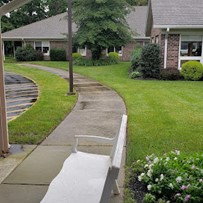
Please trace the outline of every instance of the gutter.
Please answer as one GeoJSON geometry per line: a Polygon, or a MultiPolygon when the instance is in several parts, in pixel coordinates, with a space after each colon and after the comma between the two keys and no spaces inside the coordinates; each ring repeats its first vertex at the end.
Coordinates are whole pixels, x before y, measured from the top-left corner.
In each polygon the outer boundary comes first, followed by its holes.
{"type": "Polygon", "coordinates": [[[186,29],[190,28],[197,29],[203,29],[203,25],[153,25],[154,28],[167,29],[167,28],[172,29],[186,29]]]}
{"type": "Polygon", "coordinates": [[[164,68],[165,70],[167,66],[167,62],[168,48],[168,34],[170,30],[170,28],[167,28],[167,30],[165,36],[165,43],[164,56],[164,68]]]}

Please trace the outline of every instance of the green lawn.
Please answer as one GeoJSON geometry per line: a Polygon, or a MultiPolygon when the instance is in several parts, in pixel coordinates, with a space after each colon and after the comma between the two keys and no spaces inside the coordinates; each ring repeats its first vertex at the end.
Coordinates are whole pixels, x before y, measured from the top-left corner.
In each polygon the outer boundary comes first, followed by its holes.
{"type": "MultiPolygon", "coordinates": [[[[147,155],[154,153],[158,155],[176,149],[188,154],[195,152],[203,152],[203,82],[176,81],[138,80],[132,80],[128,78],[129,63],[120,63],[122,64],[103,67],[74,67],[74,71],[81,74],[95,79],[106,85],[111,87],[117,91],[123,98],[126,104],[129,118],[128,123],[128,143],[127,158],[129,163],[137,159],[142,159],[147,155]]],[[[67,62],[40,62],[40,64],[63,69],[67,69],[67,62]]]]}
{"type": "Polygon", "coordinates": [[[40,94],[38,101],[27,111],[20,116],[16,119],[8,123],[8,127],[10,140],[10,143],[31,144],[37,144],[41,142],[64,118],[72,109],[76,101],[76,96],[72,96],[70,97],[66,96],[68,89],[67,81],[59,77],[47,72],[43,71],[37,69],[24,67],[13,63],[5,64],[5,70],[8,71],[17,73],[28,77],[35,81],[39,88],[40,94]]]}

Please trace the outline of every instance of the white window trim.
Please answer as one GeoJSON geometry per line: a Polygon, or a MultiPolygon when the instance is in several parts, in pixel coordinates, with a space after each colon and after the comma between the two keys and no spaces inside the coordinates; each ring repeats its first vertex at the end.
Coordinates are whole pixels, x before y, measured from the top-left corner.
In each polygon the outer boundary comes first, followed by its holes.
{"type": "Polygon", "coordinates": [[[81,56],[87,56],[87,48],[86,45],[84,49],[83,48],[79,48],[78,46],[77,52],[81,54],[81,56]]]}
{"type": "Polygon", "coordinates": [[[50,54],[50,41],[44,41],[36,40],[38,41],[34,41],[34,49],[36,49],[36,42],[41,42],[42,43],[41,52],[44,54],[42,55],[49,56],[50,54]],[[49,47],[49,51],[47,53],[43,53],[43,47],[49,47]],[[46,46],[43,45],[46,44],[46,46]]]}
{"type": "MultiPolygon", "coordinates": [[[[120,57],[123,56],[123,49],[124,49],[122,45],[121,47],[121,53],[117,52],[116,51],[116,47],[114,47],[114,52],[118,53],[118,54],[120,57]]],[[[108,56],[109,52],[108,53],[108,48],[106,48],[106,56],[108,56]]]]}
{"type": "Polygon", "coordinates": [[[202,56],[194,56],[196,57],[192,56],[181,56],[180,53],[181,49],[182,35],[185,35],[183,34],[181,35],[180,35],[179,50],[179,65],[178,69],[181,70],[181,61],[184,60],[193,60],[200,61],[203,65],[203,35],[202,38],[202,56]]]}

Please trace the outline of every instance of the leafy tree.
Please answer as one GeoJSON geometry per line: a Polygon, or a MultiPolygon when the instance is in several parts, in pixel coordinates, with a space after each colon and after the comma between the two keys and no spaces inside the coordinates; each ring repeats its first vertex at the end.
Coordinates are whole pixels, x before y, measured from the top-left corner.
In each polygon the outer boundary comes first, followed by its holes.
{"type": "Polygon", "coordinates": [[[47,4],[46,0],[37,0],[33,1],[29,2],[31,3],[26,4],[20,8],[10,13],[10,21],[15,27],[15,28],[19,27],[35,22],[43,19],[47,17],[47,13],[46,8],[47,8],[47,4]]]}
{"type": "Polygon", "coordinates": [[[140,6],[147,5],[148,0],[126,0],[129,4],[135,6],[135,5],[140,6]]]}
{"type": "Polygon", "coordinates": [[[47,0],[47,4],[49,9],[48,14],[48,16],[53,16],[61,13],[66,12],[67,6],[67,0],[62,0],[58,1],[52,0],[47,0]]]}
{"type": "Polygon", "coordinates": [[[126,22],[125,17],[129,9],[127,9],[127,2],[124,0],[110,0],[112,1],[106,0],[74,0],[73,6],[73,10],[74,22],[78,25],[78,30],[74,37],[76,42],[80,46],[87,46],[91,50],[92,54],[92,59],[95,60],[100,59],[101,55],[103,49],[113,46],[121,46],[127,43],[130,39],[131,34],[128,27],[126,22]]]}

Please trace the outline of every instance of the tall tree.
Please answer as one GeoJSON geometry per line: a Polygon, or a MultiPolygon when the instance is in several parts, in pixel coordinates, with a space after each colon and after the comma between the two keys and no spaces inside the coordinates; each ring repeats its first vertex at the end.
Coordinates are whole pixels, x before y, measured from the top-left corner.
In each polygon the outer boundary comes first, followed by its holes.
{"type": "Polygon", "coordinates": [[[57,1],[53,0],[49,0],[47,1],[48,9],[48,16],[53,16],[61,13],[66,12],[67,6],[67,0],[63,0],[57,1]]]}
{"type": "Polygon", "coordinates": [[[15,27],[15,28],[19,27],[35,22],[43,19],[47,17],[47,4],[46,0],[34,0],[18,9],[10,13],[10,21],[15,27]]]}
{"type": "Polygon", "coordinates": [[[96,60],[100,58],[103,49],[113,46],[121,46],[127,43],[131,39],[131,34],[128,27],[126,22],[125,17],[128,12],[126,0],[110,0],[112,1],[106,0],[74,0],[73,7],[73,12],[74,22],[78,25],[78,30],[74,37],[77,44],[81,46],[87,46],[87,48],[91,50],[92,54],[92,59],[96,60]]]}
{"type": "Polygon", "coordinates": [[[126,0],[130,5],[135,6],[140,6],[147,5],[148,1],[149,0],[126,0]]]}

